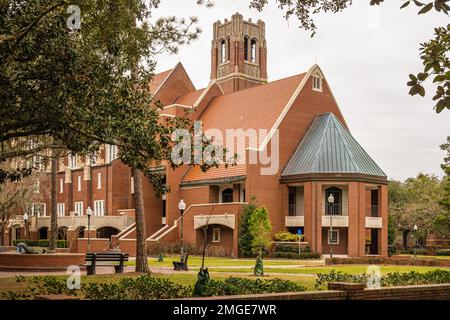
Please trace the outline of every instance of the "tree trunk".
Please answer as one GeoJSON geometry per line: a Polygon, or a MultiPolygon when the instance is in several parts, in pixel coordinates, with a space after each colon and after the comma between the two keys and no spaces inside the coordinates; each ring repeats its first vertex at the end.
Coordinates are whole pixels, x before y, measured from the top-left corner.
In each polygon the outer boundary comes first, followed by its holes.
{"type": "Polygon", "coordinates": [[[132,171],[134,179],[134,193],[135,209],[136,231],[136,272],[142,272],[146,273],[149,272],[147,253],[146,246],[146,233],[145,216],[143,196],[142,179],[142,173],[140,170],[133,168],[132,171]]]}
{"type": "Polygon", "coordinates": [[[409,230],[403,230],[403,244],[404,250],[407,250],[408,248],[408,240],[409,230]]]}
{"type": "Polygon", "coordinates": [[[0,246],[4,246],[4,229],[5,223],[1,222],[0,225],[0,246]]]}
{"type": "Polygon", "coordinates": [[[58,236],[57,211],[57,180],[58,166],[59,158],[56,151],[54,150],[52,151],[51,166],[51,205],[50,228],[49,251],[56,251],[56,244],[58,236]]]}

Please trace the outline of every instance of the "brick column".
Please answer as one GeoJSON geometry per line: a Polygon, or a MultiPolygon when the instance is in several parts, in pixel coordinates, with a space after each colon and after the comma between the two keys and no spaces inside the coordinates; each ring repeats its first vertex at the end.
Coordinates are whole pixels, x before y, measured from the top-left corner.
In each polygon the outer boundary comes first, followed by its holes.
{"type": "Polygon", "coordinates": [[[329,283],[328,286],[328,290],[344,291],[346,294],[346,299],[349,300],[364,300],[365,296],[365,291],[364,293],[365,285],[366,284],[353,283],[349,283],[338,282],[334,283],[329,283]]]}
{"type": "Polygon", "coordinates": [[[359,256],[363,256],[366,254],[365,251],[366,226],[366,213],[365,215],[366,209],[366,187],[365,183],[361,182],[359,182],[359,207],[358,211],[359,223],[358,238],[359,246],[359,256]]]}
{"type": "Polygon", "coordinates": [[[313,199],[313,182],[305,182],[304,187],[304,241],[309,243],[309,245],[312,251],[317,251],[315,238],[314,221],[314,215],[313,206],[314,208],[313,199]]]}
{"type": "Polygon", "coordinates": [[[356,182],[350,182],[348,185],[348,218],[349,222],[348,229],[348,257],[357,257],[359,254],[359,223],[358,208],[359,210],[358,201],[358,194],[359,196],[358,183],[356,182]]]}
{"type": "Polygon", "coordinates": [[[314,182],[315,187],[315,191],[314,196],[315,207],[313,212],[315,212],[315,230],[316,248],[316,252],[321,253],[322,253],[322,217],[324,213],[323,208],[323,202],[324,200],[322,192],[322,183],[318,182],[314,182]]]}
{"type": "Polygon", "coordinates": [[[388,190],[387,185],[381,185],[378,187],[379,207],[379,212],[382,218],[382,228],[380,233],[379,231],[379,252],[383,257],[387,257],[388,253],[388,190]]]}

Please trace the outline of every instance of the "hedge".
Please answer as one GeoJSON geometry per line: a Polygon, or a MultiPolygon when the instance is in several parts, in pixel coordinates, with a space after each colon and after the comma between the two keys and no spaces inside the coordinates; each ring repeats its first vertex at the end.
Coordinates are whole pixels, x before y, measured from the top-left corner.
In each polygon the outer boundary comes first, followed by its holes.
{"type": "MultiPolygon", "coordinates": [[[[24,243],[28,246],[33,247],[49,247],[49,240],[45,239],[41,240],[15,240],[13,241],[13,245],[16,246],[20,243],[24,243]]],[[[68,241],[66,240],[57,240],[57,248],[67,248],[68,246],[68,241]]]]}
{"type": "Polygon", "coordinates": [[[436,253],[437,256],[450,256],[450,249],[440,249],[442,250],[438,250],[436,253]]]}
{"type": "Polygon", "coordinates": [[[294,259],[320,259],[321,257],[322,256],[318,253],[314,252],[302,252],[301,251],[300,256],[298,252],[275,252],[272,254],[273,258],[277,258],[294,259]]]}

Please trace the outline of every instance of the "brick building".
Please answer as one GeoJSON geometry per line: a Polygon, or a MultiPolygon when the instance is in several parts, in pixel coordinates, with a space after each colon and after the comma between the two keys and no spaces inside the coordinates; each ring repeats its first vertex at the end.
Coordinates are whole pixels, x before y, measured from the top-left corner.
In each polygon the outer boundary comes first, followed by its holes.
{"type": "MultiPolygon", "coordinates": [[[[156,75],[149,88],[165,107],[161,112],[161,118],[183,115],[188,111],[192,121],[201,121],[203,132],[220,132],[224,138],[223,145],[240,145],[239,161],[236,166],[227,167],[223,165],[203,173],[198,166],[185,166],[175,169],[162,167],[154,169],[164,173],[171,192],[160,197],[156,197],[148,180],[144,187],[147,239],[148,245],[179,241],[182,226],[185,244],[200,245],[203,240],[202,226],[208,225],[208,242],[210,250],[233,256],[238,253],[238,227],[243,205],[253,198],[257,206],[265,206],[269,211],[274,233],[283,230],[302,233],[313,251],[328,254],[332,240],[334,253],[351,256],[387,255],[387,179],[384,173],[352,136],[320,66],[315,65],[305,72],[269,83],[267,73],[267,47],[265,37],[265,22],[244,20],[241,14],[234,14],[230,20],[214,23],[211,56],[211,81],[206,88],[197,90],[180,62],[172,69],[156,75]],[[182,220],[177,206],[181,198],[187,205],[182,220]],[[224,133],[233,128],[234,137],[224,133]],[[327,201],[330,194],[335,198],[332,204],[327,201]]],[[[135,232],[133,220],[132,176],[130,170],[118,160],[115,146],[104,146],[96,158],[69,157],[61,161],[59,177],[60,187],[58,198],[59,226],[66,228],[66,236],[71,242],[71,250],[86,251],[86,207],[94,209],[91,236],[95,238],[90,250],[102,250],[112,245],[132,253],[135,249],[135,232]]],[[[45,239],[49,221],[48,215],[50,203],[48,197],[40,204],[34,204],[31,209],[30,236],[45,239]]],[[[20,215],[16,220],[17,231],[21,229],[20,215]]]]}

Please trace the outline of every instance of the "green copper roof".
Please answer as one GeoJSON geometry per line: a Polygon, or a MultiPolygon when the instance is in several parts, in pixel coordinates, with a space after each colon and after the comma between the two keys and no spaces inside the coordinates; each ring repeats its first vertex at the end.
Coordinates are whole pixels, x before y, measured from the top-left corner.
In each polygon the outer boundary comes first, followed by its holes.
{"type": "Polygon", "coordinates": [[[327,113],[316,117],[293,155],[284,169],[282,175],[283,177],[295,175],[331,173],[363,174],[376,176],[387,177],[383,171],[358,143],[349,132],[332,113],[327,113]]]}

